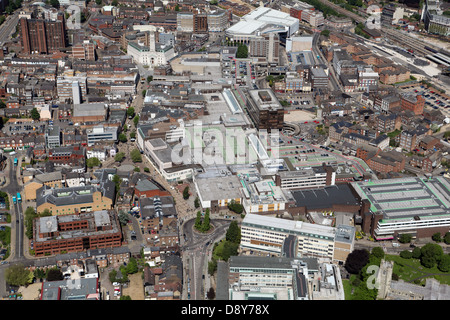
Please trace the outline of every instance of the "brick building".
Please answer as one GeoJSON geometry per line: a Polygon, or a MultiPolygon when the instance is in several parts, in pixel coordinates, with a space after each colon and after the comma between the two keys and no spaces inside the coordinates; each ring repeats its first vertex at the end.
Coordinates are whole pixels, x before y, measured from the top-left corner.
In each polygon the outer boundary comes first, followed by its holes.
{"type": "Polygon", "coordinates": [[[119,222],[117,216],[114,211],[108,211],[104,210],[76,215],[58,216],[52,216],[36,218],[33,223],[33,230],[34,250],[36,256],[52,255],[66,252],[83,251],[89,249],[95,249],[111,247],[120,247],[122,236],[119,222]]]}

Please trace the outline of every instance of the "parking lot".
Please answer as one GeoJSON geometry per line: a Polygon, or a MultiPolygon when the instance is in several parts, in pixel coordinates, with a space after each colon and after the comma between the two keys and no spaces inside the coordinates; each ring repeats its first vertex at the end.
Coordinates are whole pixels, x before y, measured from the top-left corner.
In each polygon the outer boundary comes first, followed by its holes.
{"type": "Polygon", "coordinates": [[[439,110],[446,116],[450,116],[450,99],[443,95],[439,92],[435,91],[435,89],[431,88],[426,88],[425,86],[421,86],[414,89],[410,89],[406,92],[413,93],[424,96],[425,102],[425,109],[430,109],[439,110]]]}

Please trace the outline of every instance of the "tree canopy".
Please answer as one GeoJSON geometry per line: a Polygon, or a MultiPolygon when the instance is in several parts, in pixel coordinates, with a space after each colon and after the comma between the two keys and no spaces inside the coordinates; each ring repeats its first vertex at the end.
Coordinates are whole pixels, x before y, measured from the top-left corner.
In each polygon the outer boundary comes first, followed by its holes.
{"type": "Polygon", "coordinates": [[[345,268],[349,273],[354,274],[358,274],[361,270],[367,263],[369,260],[369,253],[367,250],[363,249],[357,249],[353,251],[352,251],[347,257],[345,264],[345,268]]]}
{"type": "Polygon", "coordinates": [[[140,151],[137,149],[135,149],[130,152],[131,159],[134,163],[138,162],[142,162],[142,157],[140,151]]]}
{"type": "Polygon", "coordinates": [[[15,264],[8,267],[5,271],[5,279],[8,284],[14,286],[23,286],[31,283],[34,277],[34,273],[26,269],[25,268],[22,264],[15,264]]]}

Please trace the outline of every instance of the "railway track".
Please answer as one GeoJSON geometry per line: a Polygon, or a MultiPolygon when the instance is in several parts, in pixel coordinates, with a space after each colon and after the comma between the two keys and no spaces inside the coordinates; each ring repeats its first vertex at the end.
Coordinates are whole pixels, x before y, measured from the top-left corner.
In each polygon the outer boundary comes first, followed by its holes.
{"type": "MultiPolygon", "coordinates": [[[[394,41],[406,49],[411,49],[415,52],[425,56],[426,55],[430,54],[430,52],[424,48],[426,45],[438,51],[442,51],[439,47],[433,46],[433,45],[414,38],[395,29],[389,28],[385,26],[382,26],[382,33],[386,35],[390,40],[394,41]]],[[[361,16],[355,13],[349,11],[327,0],[318,0],[322,3],[332,8],[338,12],[347,16],[359,23],[365,23],[369,15],[361,16]]]]}

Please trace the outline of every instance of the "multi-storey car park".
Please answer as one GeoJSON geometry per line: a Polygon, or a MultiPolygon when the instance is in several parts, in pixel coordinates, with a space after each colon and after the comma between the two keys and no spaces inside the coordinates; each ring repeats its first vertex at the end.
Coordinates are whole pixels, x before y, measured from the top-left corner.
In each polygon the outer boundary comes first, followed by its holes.
{"type": "Polygon", "coordinates": [[[450,225],[450,184],[444,177],[412,177],[414,178],[389,179],[374,181],[361,181],[352,183],[353,188],[360,197],[367,208],[363,214],[363,231],[371,233],[376,240],[383,240],[392,239],[401,234],[410,234],[418,238],[429,237],[437,232],[444,233],[449,231],[450,225]]]}

